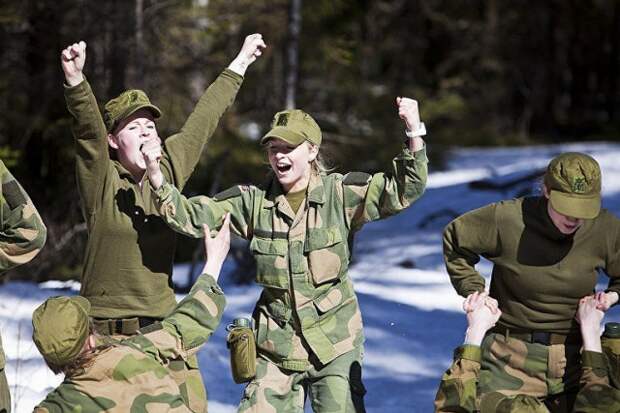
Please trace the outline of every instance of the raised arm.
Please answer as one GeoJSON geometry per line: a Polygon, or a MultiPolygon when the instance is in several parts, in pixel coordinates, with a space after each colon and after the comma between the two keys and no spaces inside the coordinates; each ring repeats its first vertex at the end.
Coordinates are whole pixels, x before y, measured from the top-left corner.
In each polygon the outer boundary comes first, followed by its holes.
{"type": "Polygon", "coordinates": [[[462,215],[451,222],[445,229],[443,235],[443,250],[446,267],[452,283],[458,294],[465,297],[476,291],[483,291],[485,286],[485,279],[476,271],[475,266],[480,260],[480,256],[492,256],[498,254],[501,246],[498,237],[496,221],[496,203],[462,215]]]}
{"type": "Polygon", "coordinates": [[[46,240],[46,228],[38,212],[27,194],[18,182],[5,167],[4,163],[0,159],[0,181],[1,185],[0,196],[0,273],[30,261],[37,255],[42,248],[46,240]]]}
{"type": "Polygon", "coordinates": [[[399,115],[405,123],[407,135],[406,147],[393,159],[391,171],[384,173],[377,173],[373,175],[356,172],[345,175],[343,182],[343,194],[345,214],[349,225],[352,230],[359,230],[365,223],[393,215],[408,207],[423,194],[426,185],[427,175],[427,160],[424,143],[421,137],[426,134],[425,128],[420,121],[417,102],[411,99],[398,97],[397,102],[399,115]]]}
{"type": "Polygon", "coordinates": [[[219,324],[225,305],[225,297],[217,282],[223,264],[229,251],[230,243],[230,214],[224,217],[222,228],[215,236],[211,237],[209,227],[204,225],[206,261],[202,274],[197,280],[189,293],[161,323],[152,327],[148,327],[142,330],[143,336],[132,340],[146,352],[156,353],[157,358],[163,361],[181,358],[185,359],[197,352],[202,345],[206,343],[219,324]]]}
{"type": "Polygon", "coordinates": [[[190,198],[183,196],[177,188],[166,182],[159,166],[159,152],[156,145],[144,145],[142,150],[146,166],[146,171],[151,187],[157,193],[155,198],[162,219],[174,230],[187,236],[198,238],[203,237],[203,224],[207,224],[211,229],[218,229],[222,224],[221,216],[229,212],[231,216],[231,229],[238,235],[244,238],[249,238],[252,231],[251,224],[251,212],[250,208],[253,188],[237,186],[221,193],[212,198],[204,196],[198,196],[190,198]]]}
{"type": "Polygon", "coordinates": [[[223,114],[233,102],[242,83],[246,69],[262,54],[261,49],[266,47],[260,33],[247,36],[239,53],[227,69],[223,71],[204,93],[197,104],[193,112],[188,118],[180,132],[168,138],[164,143],[165,151],[161,164],[162,170],[167,181],[172,183],[181,190],[190,176],[199,160],[203,149],[213,134],[223,114]]]}
{"type": "Polygon", "coordinates": [[[463,307],[467,315],[468,327],[463,345],[455,349],[453,363],[443,375],[434,404],[436,412],[475,412],[479,410],[478,403],[477,387],[480,370],[481,352],[480,346],[487,331],[494,326],[502,312],[498,310],[494,311],[486,305],[487,294],[475,292],[464,301],[463,307]]]}
{"type": "Polygon", "coordinates": [[[68,110],[72,117],[72,130],[76,145],[76,171],[78,188],[86,221],[89,226],[101,195],[104,181],[109,165],[109,157],[107,135],[107,131],[96,100],[90,86],[83,76],[83,70],[86,58],[86,42],[80,41],[64,49],[61,54],[61,64],[65,77],[65,98],[68,110]]]}

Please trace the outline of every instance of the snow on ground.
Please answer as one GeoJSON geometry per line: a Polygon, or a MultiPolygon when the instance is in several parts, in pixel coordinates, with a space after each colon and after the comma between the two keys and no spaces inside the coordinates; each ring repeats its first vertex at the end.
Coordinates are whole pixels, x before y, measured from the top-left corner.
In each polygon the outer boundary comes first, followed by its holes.
{"type": "MultiPolygon", "coordinates": [[[[460,309],[462,300],[453,290],[443,266],[441,251],[441,229],[456,215],[491,202],[512,197],[527,188],[520,186],[503,191],[471,190],[467,184],[475,180],[491,178],[498,182],[506,182],[544,168],[552,157],[563,151],[580,151],[592,154],[600,163],[603,170],[604,206],[620,216],[620,144],[587,143],[517,148],[483,149],[461,149],[453,151],[445,171],[431,173],[426,194],[412,207],[398,216],[368,225],[356,236],[354,260],[350,273],[354,280],[364,319],[366,338],[363,378],[367,389],[366,404],[369,412],[429,412],[441,374],[450,363],[453,348],[461,343],[466,321],[460,309]]],[[[49,296],[75,294],[79,287],[77,283],[62,283],[52,282],[40,285],[12,282],[0,286],[0,327],[7,357],[7,372],[16,412],[28,412],[61,380],[45,366],[31,339],[31,314],[35,307],[49,296]]],[[[228,305],[221,326],[199,354],[201,369],[209,394],[210,413],[233,412],[243,390],[242,386],[234,384],[230,375],[225,340],[225,326],[238,316],[249,316],[260,291],[257,286],[234,286],[226,282],[226,272],[230,271],[232,264],[228,261],[221,280],[228,299],[228,305]]],[[[188,266],[180,265],[175,268],[175,279],[187,277],[188,266]]],[[[613,308],[607,316],[608,320],[620,320],[619,310],[613,308]]],[[[485,275],[490,273],[490,263],[482,262],[478,267],[485,275]]],[[[605,280],[602,276],[599,288],[604,288],[605,280]]]]}

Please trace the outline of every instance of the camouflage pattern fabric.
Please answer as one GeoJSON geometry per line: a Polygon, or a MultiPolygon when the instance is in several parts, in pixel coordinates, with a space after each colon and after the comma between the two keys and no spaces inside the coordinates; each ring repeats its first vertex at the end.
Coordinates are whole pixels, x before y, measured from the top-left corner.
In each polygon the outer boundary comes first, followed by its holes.
{"type": "Polygon", "coordinates": [[[9,387],[6,377],[5,371],[6,361],[4,353],[2,347],[2,342],[0,337],[0,413],[10,413],[11,409],[11,401],[9,387]]]}
{"type": "Polygon", "coordinates": [[[443,376],[434,402],[435,412],[440,413],[472,413],[476,412],[491,413],[548,413],[549,411],[543,402],[534,397],[521,394],[512,395],[508,396],[498,392],[489,393],[481,404],[478,395],[478,386],[480,371],[481,351],[480,347],[472,345],[464,345],[455,349],[453,363],[443,376]]]}
{"type": "Polygon", "coordinates": [[[485,406],[485,398],[492,393],[499,393],[506,396],[526,395],[544,401],[551,411],[571,411],[575,396],[579,388],[579,381],[581,374],[580,346],[556,344],[548,346],[536,343],[531,343],[499,334],[488,334],[482,344],[482,356],[480,380],[478,388],[481,405],[485,406]]]}
{"type": "Polygon", "coordinates": [[[68,377],[35,408],[35,413],[84,412],[94,413],[101,412],[192,412],[188,405],[188,387],[202,385],[201,381],[197,383],[187,382],[187,387],[179,386],[171,374],[169,365],[179,360],[185,361],[196,353],[218,326],[225,304],[223,292],[211,276],[201,275],[189,293],[162,322],[142,329],[140,334],[121,341],[104,338],[103,342],[111,345],[105,345],[97,352],[93,363],[68,377]]]}
{"type": "MultiPolygon", "coordinates": [[[[0,159],[0,274],[19,265],[27,263],[37,255],[44,245],[47,233],[46,228],[38,212],[26,192],[8,170],[0,159]]],[[[0,339],[0,412],[11,412],[11,402],[9,389],[5,373],[5,357],[0,339]]]]}
{"type": "Polygon", "coordinates": [[[25,191],[0,160],[0,180],[1,184],[0,197],[0,221],[1,225],[0,242],[0,273],[30,261],[37,255],[45,243],[47,232],[40,216],[29,197],[25,191]]]}
{"type": "Polygon", "coordinates": [[[256,281],[264,288],[253,315],[257,333],[257,347],[259,354],[285,370],[304,371],[310,367],[310,354],[323,366],[340,356],[358,348],[363,344],[362,321],[356,296],[347,273],[350,257],[352,234],[367,222],[393,215],[407,207],[423,194],[427,173],[427,159],[424,149],[413,155],[406,148],[393,160],[393,171],[389,174],[379,173],[371,175],[361,173],[320,175],[311,174],[306,201],[294,214],[277,180],[273,176],[264,188],[242,186],[234,187],[211,198],[202,196],[186,199],[172,185],[164,184],[157,192],[161,215],[174,230],[193,237],[203,237],[202,223],[207,223],[213,230],[221,225],[221,219],[225,212],[231,212],[231,227],[234,232],[250,241],[250,248],[257,261],[256,281]]]}
{"type": "Polygon", "coordinates": [[[366,392],[361,380],[361,368],[362,350],[358,348],[337,358],[327,365],[318,369],[313,367],[304,372],[297,372],[280,368],[266,359],[260,358],[257,362],[257,376],[246,388],[238,412],[247,413],[303,413],[306,394],[309,394],[313,411],[323,413],[361,413],[365,412],[363,397],[366,392]]]}
{"type": "Polygon", "coordinates": [[[435,412],[481,412],[485,413],[498,412],[547,412],[551,411],[583,413],[620,412],[620,390],[612,385],[609,374],[613,366],[613,362],[609,357],[614,355],[604,348],[604,353],[599,353],[583,351],[582,357],[583,363],[580,381],[580,389],[575,401],[573,411],[565,402],[545,404],[537,397],[520,394],[507,396],[499,392],[491,392],[486,395],[482,404],[477,400],[481,353],[478,346],[465,345],[456,349],[453,363],[443,376],[435,401],[435,412]]]}
{"type": "Polygon", "coordinates": [[[581,389],[578,394],[575,402],[574,409],[574,413],[615,412],[620,412],[620,390],[609,383],[619,379],[619,378],[608,375],[613,371],[614,358],[614,354],[603,346],[603,353],[584,351],[582,355],[583,365],[583,373],[580,381],[581,389]]]}

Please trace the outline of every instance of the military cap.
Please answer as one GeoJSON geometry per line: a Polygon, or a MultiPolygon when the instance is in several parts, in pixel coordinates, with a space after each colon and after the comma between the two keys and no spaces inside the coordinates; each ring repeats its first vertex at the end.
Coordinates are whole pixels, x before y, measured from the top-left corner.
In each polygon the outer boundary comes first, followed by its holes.
{"type": "Polygon", "coordinates": [[[553,209],[564,215],[577,218],[588,219],[594,218],[599,214],[601,203],[601,173],[600,168],[596,160],[586,154],[573,152],[568,152],[560,155],[551,160],[547,168],[544,179],[545,186],[549,192],[549,198],[553,209]]]}
{"type": "Polygon", "coordinates": [[[47,361],[59,366],[68,364],[79,355],[89,335],[89,320],[90,304],[86,298],[79,296],[67,297],[50,297],[34,311],[32,320],[33,328],[33,340],[40,352],[47,361]]]}
{"type": "Polygon", "coordinates": [[[293,110],[287,110],[276,113],[271,124],[271,129],[261,140],[261,144],[265,143],[271,138],[278,138],[283,140],[292,145],[297,146],[303,142],[308,141],[320,147],[322,139],[322,134],[319,126],[311,116],[303,111],[298,109],[293,110]]]}
{"type": "Polygon", "coordinates": [[[159,118],[161,115],[161,110],[156,106],[151,103],[146,93],[141,90],[135,89],[131,89],[122,93],[117,97],[107,102],[104,108],[104,119],[108,132],[111,132],[118,123],[140,109],[147,109],[152,112],[154,118],[159,118]]]}

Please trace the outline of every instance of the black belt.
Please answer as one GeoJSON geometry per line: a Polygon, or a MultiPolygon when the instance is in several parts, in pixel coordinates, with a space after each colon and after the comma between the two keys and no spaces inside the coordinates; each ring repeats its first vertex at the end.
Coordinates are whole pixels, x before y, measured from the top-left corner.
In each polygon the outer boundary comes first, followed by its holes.
{"type": "Polygon", "coordinates": [[[120,334],[123,335],[134,335],[140,329],[150,325],[160,320],[149,317],[132,317],[134,318],[118,319],[93,319],[96,331],[101,334],[112,335],[120,334]]]}
{"type": "Polygon", "coordinates": [[[573,331],[566,334],[537,331],[512,329],[502,326],[494,326],[489,332],[503,335],[507,338],[513,338],[530,343],[536,343],[545,345],[564,344],[582,345],[582,340],[581,333],[577,331],[573,331]]]}

